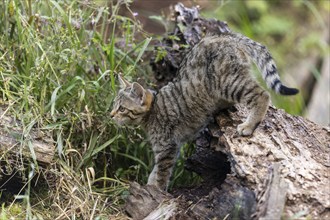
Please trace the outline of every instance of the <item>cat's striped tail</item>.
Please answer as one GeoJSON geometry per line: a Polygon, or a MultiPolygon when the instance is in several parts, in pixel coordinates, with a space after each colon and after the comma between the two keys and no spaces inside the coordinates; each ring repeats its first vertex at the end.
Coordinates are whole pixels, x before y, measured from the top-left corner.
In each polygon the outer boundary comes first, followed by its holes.
{"type": "Polygon", "coordinates": [[[275,63],[270,53],[266,47],[242,35],[238,35],[239,42],[243,47],[246,52],[252,59],[254,61],[261,72],[264,80],[269,88],[282,95],[293,95],[298,94],[299,90],[295,88],[290,88],[283,85],[278,74],[277,68],[275,63]]]}

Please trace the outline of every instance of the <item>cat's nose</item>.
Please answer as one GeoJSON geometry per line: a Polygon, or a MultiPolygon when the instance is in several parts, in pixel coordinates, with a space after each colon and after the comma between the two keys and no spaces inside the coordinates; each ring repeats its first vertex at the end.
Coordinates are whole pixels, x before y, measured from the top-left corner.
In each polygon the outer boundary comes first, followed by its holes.
{"type": "Polygon", "coordinates": [[[112,119],[114,117],[115,113],[114,111],[111,111],[110,116],[112,119]]]}

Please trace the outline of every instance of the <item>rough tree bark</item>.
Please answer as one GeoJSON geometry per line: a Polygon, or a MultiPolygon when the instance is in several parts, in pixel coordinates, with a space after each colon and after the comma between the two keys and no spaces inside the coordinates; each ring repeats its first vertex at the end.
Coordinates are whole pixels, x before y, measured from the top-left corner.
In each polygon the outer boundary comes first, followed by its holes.
{"type": "Polygon", "coordinates": [[[188,217],[192,219],[218,219],[239,217],[239,219],[279,219],[283,216],[290,217],[301,217],[310,216],[314,219],[330,219],[330,181],[329,177],[330,165],[329,157],[330,129],[316,124],[299,116],[293,116],[272,107],[268,110],[265,120],[260,124],[251,137],[241,137],[236,134],[236,126],[243,121],[247,115],[247,111],[244,107],[236,106],[237,110],[231,110],[220,113],[216,118],[217,123],[210,126],[209,131],[212,138],[208,143],[197,147],[196,154],[187,160],[187,168],[202,175],[204,179],[203,184],[195,189],[190,189],[188,193],[184,191],[175,192],[176,197],[156,190],[149,190],[150,186],[140,186],[134,183],[131,187],[131,194],[127,202],[127,213],[135,219],[142,219],[150,214],[163,216],[159,219],[178,219],[188,217]],[[230,163],[231,171],[222,184],[216,174],[222,173],[227,159],[230,163]],[[165,218],[165,210],[171,210],[171,217],[165,218]],[[221,155],[223,153],[227,158],[219,157],[215,160],[213,155],[221,155]],[[220,165],[217,170],[216,165],[220,165]]]}
{"type": "MultiPolygon", "coordinates": [[[[186,161],[186,168],[201,175],[204,180],[201,185],[194,188],[184,189],[174,189],[171,195],[161,191],[152,186],[141,186],[134,182],[129,189],[131,193],[127,200],[126,211],[134,219],[269,219],[281,219],[281,217],[299,218],[309,216],[315,219],[330,219],[330,162],[329,157],[330,145],[330,127],[323,127],[301,117],[289,115],[282,110],[270,107],[264,120],[250,137],[241,137],[236,134],[236,127],[247,117],[247,110],[241,106],[236,106],[219,113],[215,118],[215,122],[202,132],[196,141],[196,152],[186,161]]],[[[155,72],[155,77],[161,86],[175,77],[175,72],[186,50],[177,45],[185,43],[191,46],[198,42],[207,31],[221,33],[230,31],[224,22],[213,20],[207,20],[199,17],[197,8],[185,8],[182,4],[178,4],[175,8],[177,26],[173,34],[178,36],[180,40],[165,38],[162,46],[166,47],[166,56],[159,60],[154,59],[151,64],[155,72]]]]}
{"type": "Polygon", "coordinates": [[[8,109],[8,106],[0,106],[0,162],[7,161],[8,157],[11,158],[11,161],[16,161],[19,157],[29,158],[33,158],[42,163],[47,164],[51,163],[55,152],[55,148],[54,141],[47,135],[38,131],[33,129],[28,135],[23,135],[24,131],[22,130],[22,126],[19,120],[7,115],[7,111],[2,109],[8,109]]]}

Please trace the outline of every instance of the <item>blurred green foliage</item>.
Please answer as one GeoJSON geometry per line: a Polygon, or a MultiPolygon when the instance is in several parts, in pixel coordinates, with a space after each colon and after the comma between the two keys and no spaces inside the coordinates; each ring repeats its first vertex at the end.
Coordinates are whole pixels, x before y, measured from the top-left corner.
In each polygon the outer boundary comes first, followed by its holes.
{"type": "MultiPolygon", "coordinates": [[[[143,132],[139,128],[117,127],[108,117],[117,89],[115,75],[121,71],[129,81],[140,76],[148,77],[141,62],[144,53],[148,50],[151,39],[142,29],[139,23],[133,19],[119,14],[120,7],[130,12],[129,5],[130,1],[104,1],[52,0],[36,1],[2,0],[0,6],[0,104],[6,108],[6,114],[18,120],[23,130],[20,147],[33,151],[29,143],[31,137],[30,132],[34,129],[44,133],[50,133],[56,143],[57,156],[52,169],[55,176],[75,183],[83,195],[87,196],[96,192],[109,197],[112,203],[110,212],[117,212],[117,207],[127,195],[128,180],[145,184],[153,162],[153,158],[149,144],[143,132]],[[87,174],[95,172],[91,181],[87,174]],[[142,35],[141,40],[137,39],[136,35],[142,35]]],[[[295,61],[313,51],[325,55],[330,47],[320,40],[320,31],[308,31],[305,22],[314,23],[316,29],[325,25],[320,11],[330,11],[328,1],[308,1],[304,0],[290,1],[247,1],[227,0],[215,2],[217,9],[210,11],[201,11],[204,16],[228,21],[230,28],[268,46],[275,58],[281,72],[289,66],[288,60],[295,61]]],[[[35,195],[30,180],[39,175],[41,171],[35,161],[31,160],[28,164],[21,165],[29,176],[28,190],[20,192],[25,211],[17,214],[18,206],[2,204],[0,218],[7,219],[12,216],[31,218],[40,214],[31,203],[42,204],[49,213],[57,212],[51,209],[53,202],[49,197],[49,204],[35,195]]],[[[195,150],[191,143],[183,147],[172,178],[171,186],[195,184],[201,180],[198,176],[184,170],[184,161],[195,150]]],[[[292,113],[301,114],[305,104],[301,96],[286,98],[281,98],[274,95],[274,103],[292,113]]],[[[52,198],[58,202],[66,192],[59,186],[52,198]]],[[[318,73],[316,67],[314,73],[316,78],[318,73]]],[[[91,201],[92,208],[96,202],[91,201]]],[[[0,199],[4,197],[0,191],[0,199]]]]}
{"type": "MultiPolygon", "coordinates": [[[[284,1],[276,0],[272,1],[258,0],[242,1],[244,0],[224,0],[222,1],[214,1],[215,9],[202,11],[203,16],[211,18],[216,18],[220,20],[227,21],[230,28],[247,36],[254,40],[266,45],[272,54],[277,64],[279,71],[282,76],[286,74],[290,75],[290,72],[283,72],[289,69],[296,65],[298,61],[308,57],[312,52],[323,56],[329,53],[329,45],[322,37],[326,28],[325,18],[327,17],[330,10],[329,1],[314,1],[304,0],[284,1]]],[[[274,105],[285,110],[290,113],[299,115],[304,112],[306,105],[305,101],[301,93],[293,97],[283,97],[272,93],[272,100],[274,105]]],[[[297,86],[294,80],[285,82],[289,86],[293,87],[297,86]]],[[[259,79],[260,75],[255,68],[254,73],[259,79]]],[[[319,68],[318,66],[310,67],[311,71],[319,68]]],[[[306,88],[298,88],[303,91],[306,88]]]]}

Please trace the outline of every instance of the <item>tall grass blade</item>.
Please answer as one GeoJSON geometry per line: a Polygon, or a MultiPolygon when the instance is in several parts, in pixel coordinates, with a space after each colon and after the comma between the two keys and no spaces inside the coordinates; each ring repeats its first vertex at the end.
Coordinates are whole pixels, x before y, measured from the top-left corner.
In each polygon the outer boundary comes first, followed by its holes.
{"type": "Polygon", "coordinates": [[[35,152],[34,147],[31,141],[29,139],[28,144],[29,150],[34,163],[35,164],[37,165],[38,164],[37,161],[35,152]]]}
{"type": "Polygon", "coordinates": [[[92,156],[96,155],[98,153],[107,147],[115,141],[119,139],[121,136],[122,135],[117,135],[115,136],[111,139],[106,142],[100,146],[94,149],[91,155],[92,156]]]}
{"type": "Polygon", "coordinates": [[[51,96],[51,103],[50,101],[51,107],[51,115],[53,118],[54,123],[56,120],[55,116],[54,118],[55,109],[55,105],[57,97],[58,90],[62,87],[60,86],[58,86],[53,92],[51,96]]]}
{"type": "Polygon", "coordinates": [[[137,57],[134,63],[132,68],[127,72],[129,73],[125,73],[129,75],[134,68],[135,70],[135,68],[137,64],[140,60],[142,56],[147,48],[149,44],[152,39],[151,37],[149,38],[148,38],[143,41],[139,44],[138,43],[137,48],[141,47],[141,48],[137,57]]]}

